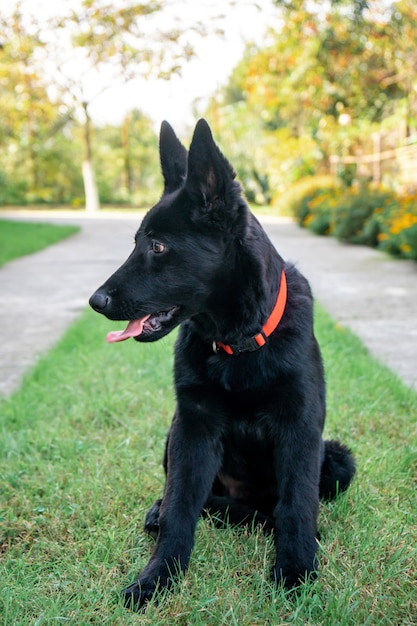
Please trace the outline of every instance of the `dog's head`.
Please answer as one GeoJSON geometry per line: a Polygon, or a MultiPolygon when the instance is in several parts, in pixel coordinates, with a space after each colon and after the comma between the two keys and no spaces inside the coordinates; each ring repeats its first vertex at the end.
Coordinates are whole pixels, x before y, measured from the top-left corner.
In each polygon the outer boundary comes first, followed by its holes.
{"type": "Polygon", "coordinates": [[[184,320],[213,308],[213,294],[228,293],[228,262],[246,227],[248,208],[243,198],[232,167],[215,144],[209,127],[205,120],[200,120],[196,126],[188,154],[167,121],[162,123],[160,137],[160,156],[164,185],[164,192],[159,202],[148,212],[136,234],[134,250],[125,262],[90,298],[92,308],[113,320],[125,320],[129,322],[124,331],[108,333],[107,340],[112,343],[133,337],[139,341],[154,341],[167,334],[184,320]]]}

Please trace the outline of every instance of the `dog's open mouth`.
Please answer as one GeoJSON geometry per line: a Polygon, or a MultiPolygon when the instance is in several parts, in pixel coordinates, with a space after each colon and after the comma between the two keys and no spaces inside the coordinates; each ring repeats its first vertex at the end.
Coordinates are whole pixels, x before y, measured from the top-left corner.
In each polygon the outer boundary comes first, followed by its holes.
{"type": "Polygon", "coordinates": [[[164,325],[170,322],[179,309],[177,305],[167,310],[147,315],[139,319],[129,321],[129,322],[125,330],[119,331],[113,331],[107,334],[106,339],[107,342],[111,343],[124,341],[130,338],[137,338],[144,333],[152,333],[162,330],[164,325]]]}

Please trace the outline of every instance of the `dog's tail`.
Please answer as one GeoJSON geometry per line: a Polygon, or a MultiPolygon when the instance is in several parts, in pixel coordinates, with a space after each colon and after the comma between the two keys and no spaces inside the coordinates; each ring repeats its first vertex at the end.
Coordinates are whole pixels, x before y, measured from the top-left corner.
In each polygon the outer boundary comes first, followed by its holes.
{"type": "Polygon", "coordinates": [[[355,473],[355,463],[353,455],[349,449],[338,441],[332,440],[324,442],[325,446],[324,457],[321,470],[319,493],[321,499],[330,500],[347,489],[355,473]]]}

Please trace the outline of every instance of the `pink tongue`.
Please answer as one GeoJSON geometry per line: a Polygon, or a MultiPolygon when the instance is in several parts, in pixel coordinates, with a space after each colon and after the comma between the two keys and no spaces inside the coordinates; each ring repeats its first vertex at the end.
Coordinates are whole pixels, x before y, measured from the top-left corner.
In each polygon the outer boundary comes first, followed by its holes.
{"type": "Polygon", "coordinates": [[[106,341],[110,343],[125,341],[129,338],[139,336],[143,330],[143,326],[145,322],[150,316],[150,314],[140,319],[130,321],[124,331],[113,331],[108,333],[106,337],[106,341]]]}

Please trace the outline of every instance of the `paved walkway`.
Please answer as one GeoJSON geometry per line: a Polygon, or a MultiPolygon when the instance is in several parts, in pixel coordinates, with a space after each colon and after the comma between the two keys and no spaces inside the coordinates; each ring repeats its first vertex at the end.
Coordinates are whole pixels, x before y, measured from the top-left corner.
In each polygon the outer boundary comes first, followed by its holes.
{"type": "MultiPolygon", "coordinates": [[[[27,215],[19,214],[21,219],[80,224],[82,228],[79,234],[36,254],[12,262],[0,269],[0,395],[7,396],[18,388],[23,375],[60,337],[87,304],[88,297],[126,257],[133,244],[133,237],[140,220],[140,215],[107,215],[91,218],[82,214],[63,214],[56,215],[38,213],[27,215]]],[[[338,321],[355,332],[375,356],[384,362],[408,384],[417,390],[417,263],[395,260],[368,248],[341,244],[333,239],[314,236],[287,220],[267,218],[263,222],[272,240],[284,258],[295,262],[311,283],[315,296],[338,321]]],[[[16,219],[15,213],[1,214],[16,219]]]]}

